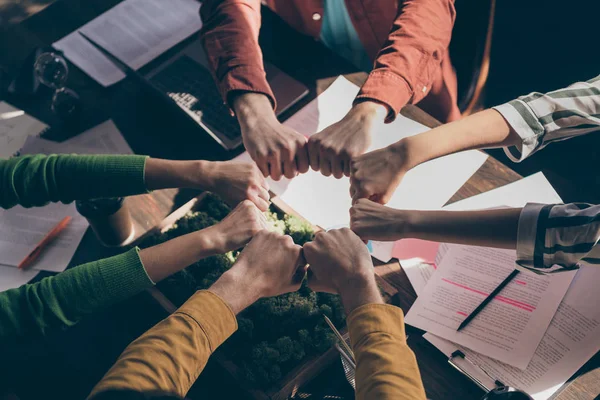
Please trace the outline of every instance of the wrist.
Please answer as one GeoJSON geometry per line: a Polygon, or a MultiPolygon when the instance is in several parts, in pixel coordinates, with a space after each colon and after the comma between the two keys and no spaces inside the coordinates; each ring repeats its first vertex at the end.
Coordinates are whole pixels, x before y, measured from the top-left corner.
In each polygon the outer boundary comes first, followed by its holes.
{"type": "Polygon", "coordinates": [[[351,110],[349,114],[360,119],[371,120],[378,120],[382,122],[384,121],[387,114],[388,110],[386,106],[380,103],[372,101],[363,101],[354,105],[351,110]]]}
{"type": "Polygon", "coordinates": [[[410,136],[412,137],[407,137],[400,140],[399,141],[388,146],[389,151],[393,153],[394,159],[401,160],[400,164],[400,170],[396,171],[398,175],[403,175],[410,170],[417,166],[422,162],[420,159],[418,154],[415,155],[414,136],[410,136]]]}
{"type": "Polygon", "coordinates": [[[346,315],[350,315],[353,310],[361,306],[368,304],[383,304],[384,302],[382,298],[373,273],[362,276],[354,277],[347,281],[344,287],[339,292],[346,315]]]}
{"type": "Polygon", "coordinates": [[[234,267],[223,274],[208,290],[219,296],[224,301],[225,301],[236,315],[255,302],[260,298],[251,289],[251,287],[244,282],[243,276],[237,273],[235,265],[234,267]]]}
{"type": "Polygon", "coordinates": [[[246,92],[235,97],[233,101],[233,108],[240,124],[242,128],[254,126],[259,120],[270,117],[276,118],[270,101],[268,97],[262,93],[246,92]]]}

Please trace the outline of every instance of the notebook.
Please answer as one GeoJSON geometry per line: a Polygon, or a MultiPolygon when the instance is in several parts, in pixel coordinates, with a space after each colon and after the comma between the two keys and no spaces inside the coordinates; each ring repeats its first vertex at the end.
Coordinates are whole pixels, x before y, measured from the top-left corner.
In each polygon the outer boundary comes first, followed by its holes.
{"type": "Polygon", "coordinates": [[[44,134],[49,128],[47,125],[7,103],[2,101],[0,104],[0,158],[8,158],[17,155],[29,137],[38,137],[44,134]]]}

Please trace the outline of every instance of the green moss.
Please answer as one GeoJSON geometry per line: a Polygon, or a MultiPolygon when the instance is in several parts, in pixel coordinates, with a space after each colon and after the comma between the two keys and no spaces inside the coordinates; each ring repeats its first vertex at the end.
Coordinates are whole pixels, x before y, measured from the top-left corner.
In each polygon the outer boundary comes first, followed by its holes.
{"type": "MultiPolygon", "coordinates": [[[[342,327],[346,322],[339,296],[323,293],[315,293],[303,282],[301,289],[297,292],[260,300],[238,315],[238,331],[217,351],[223,351],[243,369],[245,378],[264,388],[286,374],[309,357],[320,354],[329,349],[336,339],[322,317],[326,314],[338,327],[342,327]]],[[[209,288],[221,275],[233,265],[240,251],[235,251],[222,255],[217,255],[198,261],[184,270],[161,282],[156,286],[178,307],[197,290],[209,288]]],[[[147,240],[141,247],[148,247],[182,235],[214,225],[228,214],[231,209],[214,194],[204,198],[198,211],[189,213],[178,221],[170,230],[147,240]]],[[[299,218],[287,215],[283,215],[276,210],[264,213],[273,230],[282,234],[289,234],[297,244],[301,245],[313,239],[314,233],[311,225],[299,218]]]]}

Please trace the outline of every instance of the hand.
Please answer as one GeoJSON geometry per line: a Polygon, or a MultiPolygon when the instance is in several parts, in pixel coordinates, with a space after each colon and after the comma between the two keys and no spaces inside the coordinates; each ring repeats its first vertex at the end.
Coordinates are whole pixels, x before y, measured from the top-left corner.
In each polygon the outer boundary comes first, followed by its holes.
{"type": "Polygon", "coordinates": [[[247,199],[251,201],[262,211],[268,211],[270,196],[268,191],[269,187],[266,181],[254,163],[243,163],[231,161],[226,162],[213,162],[207,163],[204,172],[205,178],[208,182],[206,189],[218,194],[221,198],[231,206],[234,207],[244,200],[247,199]]]}
{"type": "Polygon", "coordinates": [[[234,105],[241,129],[244,145],[246,149],[265,177],[270,176],[275,180],[279,180],[283,176],[291,179],[299,173],[304,173],[308,171],[309,165],[306,144],[307,140],[304,136],[292,129],[281,124],[277,119],[272,109],[271,103],[266,96],[256,93],[245,93],[235,98],[234,105]]]}
{"type": "Polygon", "coordinates": [[[313,242],[305,244],[303,250],[306,260],[309,264],[309,285],[313,290],[330,292],[340,294],[345,309],[348,314],[355,308],[363,304],[383,302],[376,283],[371,258],[365,245],[350,229],[343,229],[317,233],[313,242]]]}
{"type": "Polygon", "coordinates": [[[220,254],[233,250],[241,248],[260,232],[268,229],[268,224],[265,217],[254,204],[248,200],[244,200],[224,219],[219,223],[209,228],[217,250],[220,254]]]}
{"type": "Polygon", "coordinates": [[[366,199],[359,199],[350,210],[351,223],[350,221],[350,229],[363,240],[394,241],[402,239],[408,231],[411,224],[410,219],[403,210],[398,210],[390,208],[366,199]]]}
{"type": "Polygon", "coordinates": [[[351,164],[351,173],[350,177],[351,185],[350,192],[353,203],[362,198],[366,198],[385,205],[390,200],[405,174],[410,168],[407,161],[405,147],[401,141],[390,146],[367,153],[354,159],[351,164]]]}
{"type": "Polygon", "coordinates": [[[308,142],[308,150],[311,168],[316,171],[321,171],[323,175],[328,176],[332,175],[338,179],[345,175],[350,177],[350,165],[351,159],[365,152],[371,144],[372,135],[379,119],[382,123],[387,109],[382,105],[372,102],[362,102],[353,107],[343,119],[311,137],[308,142]]]}
{"type": "Polygon", "coordinates": [[[262,231],[256,235],[239,256],[233,267],[228,271],[209,289],[227,301],[236,314],[260,298],[275,296],[298,290],[306,272],[306,263],[302,255],[302,248],[294,243],[290,236],[285,236],[272,232],[262,231]]]}

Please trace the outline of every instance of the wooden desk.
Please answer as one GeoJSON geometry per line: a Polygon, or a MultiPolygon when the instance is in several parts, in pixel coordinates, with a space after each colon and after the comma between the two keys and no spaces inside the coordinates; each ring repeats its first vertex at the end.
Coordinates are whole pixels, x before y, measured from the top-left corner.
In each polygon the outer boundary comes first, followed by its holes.
{"type": "MultiPolygon", "coordinates": [[[[67,85],[79,93],[85,106],[82,118],[78,122],[53,133],[53,139],[60,140],[78,133],[110,117],[115,121],[135,152],[158,157],[180,159],[229,159],[237,153],[224,151],[195,127],[162,110],[158,104],[149,99],[131,82],[125,81],[107,89],[102,88],[73,66],[67,85]]],[[[319,44],[294,32],[267,12],[263,19],[261,42],[266,58],[309,86],[311,90],[311,97],[288,112],[288,116],[326,88],[338,74],[343,74],[359,85],[365,78],[365,73],[353,73],[353,68],[319,44]]],[[[34,47],[50,44],[115,4],[119,0],[63,0],[52,5],[18,25],[9,28],[0,35],[0,65],[13,73],[34,47]]],[[[482,393],[473,383],[448,365],[443,355],[413,331],[408,344],[416,353],[429,399],[478,399],[482,393]]],[[[143,233],[196,193],[174,190],[167,190],[128,199],[128,203],[133,211],[138,235],[143,233]]],[[[518,180],[520,176],[491,157],[449,202],[453,202],[518,180]]],[[[399,304],[406,313],[417,296],[398,262],[376,266],[376,272],[399,290],[399,304]]],[[[351,399],[352,394],[340,371],[341,366],[337,365],[302,391],[310,393],[322,392],[351,399]]],[[[60,124],[48,111],[50,94],[44,90],[39,96],[29,99],[2,97],[52,125],[60,124]]],[[[596,370],[585,375],[582,384],[575,383],[560,395],[560,399],[579,399],[592,398],[600,392],[596,370]]],[[[71,264],[77,264],[109,255],[115,252],[100,246],[88,231],[71,264]]],[[[403,108],[403,114],[428,126],[434,127],[439,123],[413,105],[403,108]]],[[[204,373],[192,393],[216,393],[207,387],[216,385],[204,373]]],[[[581,370],[588,371],[600,364],[596,356],[581,370]]]]}

